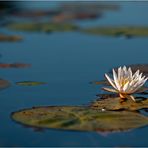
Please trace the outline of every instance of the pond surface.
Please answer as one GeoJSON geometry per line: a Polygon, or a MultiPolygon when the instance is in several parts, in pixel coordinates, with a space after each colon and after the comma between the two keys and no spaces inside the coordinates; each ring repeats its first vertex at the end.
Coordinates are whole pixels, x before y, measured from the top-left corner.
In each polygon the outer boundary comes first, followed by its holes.
{"type": "MultiPolygon", "coordinates": [[[[31,32],[15,31],[4,28],[0,28],[0,32],[8,34],[15,34],[23,36],[23,41],[19,42],[0,42],[0,63],[22,63],[31,64],[31,67],[23,68],[1,68],[0,70],[1,78],[10,81],[12,85],[8,88],[0,91],[0,112],[1,116],[0,133],[0,146],[20,146],[69,146],[90,147],[97,146],[103,147],[107,146],[118,147],[143,146],[148,146],[148,127],[139,128],[131,131],[114,133],[81,132],[49,129],[41,130],[26,127],[15,122],[11,118],[11,113],[18,110],[35,106],[72,105],[87,105],[92,101],[96,99],[96,94],[103,93],[99,86],[90,85],[89,82],[93,80],[100,80],[104,79],[104,73],[108,72],[111,68],[120,66],[121,65],[126,65],[144,63],[148,63],[148,37],[137,37],[129,39],[122,37],[117,38],[108,36],[94,35],[87,34],[76,31],[64,32],[54,32],[50,34],[38,32],[31,32]],[[48,84],[35,86],[20,86],[15,84],[20,81],[34,81],[45,82],[48,84]]],[[[130,25],[139,26],[148,26],[148,2],[116,2],[121,8],[117,11],[108,11],[104,13],[104,18],[93,20],[75,21],[76,24],[85,27],[109,25],[118,26],[130,25]]],[[[36,7],[38,6],[36,2],[32,2],[32,5],[36,7]]],[[[24,2],[26,8],[30,2],[24,2]]],[[[48,5],[43,3],[41,6],[43,7],[48,5]]],[[[21,21],[25,21],[22,18],[21,21]]]]}

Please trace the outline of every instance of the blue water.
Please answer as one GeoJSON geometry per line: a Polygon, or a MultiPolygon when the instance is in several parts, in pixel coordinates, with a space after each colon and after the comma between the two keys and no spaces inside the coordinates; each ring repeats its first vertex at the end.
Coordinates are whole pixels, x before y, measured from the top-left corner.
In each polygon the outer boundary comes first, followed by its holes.
{"type": "MultiPolygon", "coordinates": [[[[0,91],[0,113],[1,117],[0,132],[0,146],[62,146],[111,146],[115,147],[126,146],[148,146],[147,136],[148,138],[148,127],[145,127],[126,132],[112,133],[105,135],[95,132],[78,132],[54,130],[44,130],[39,132],[35,131],[31,128],[27,128],[11,120],[10,114],[15,111],[25,108],[29,108],[35,106],[60,105],[86,105],[90,102],[96,99],[96,93],[103,93],[98,86],[89,85],[89,82],[93,80],[102,80],[104,77],[104,73],[108,72],[111,68],[124,65],[143,63],[148,63],[147,54],[148,56],[148,38],[134,38],[130,39],[109,37],[85,34],[78,32],[56,32],[51,34],[39,33],[32,33],[17,31],[17,32],[3,28],[1,28],[0,31],[5,33],[22,35],[25,39],[21,42],[17,42],[13,43],[9,42],[0,42],[0,55],[1,53],[0,62],[3,63],[15,63],[13,62],[27,63],[33,65],[29,68],[19,69],[0,69],[0,77],[3,79],[9,80],[12,84],[10,88],[0,91]],[[47,82],[47,85],[27,87],[28,86],[19,86],[15,85],[15,82],[24,81],[29,81],[36,81],[47,82]]],[[[101,19],[91,21],[75,22],[83,27],[102,25],[148,25],[148,2],[117,2],[121,7],[119,11],[109,12],[111,11],[105,12],[104,17],[101,19]]],[[[37,7],[38,5],[34,1],[32,6],[37,7]]],[[[41,7],[45,6],[44,1],[41,7]]],[[[28,2],[24,2],[28,7],[28,2]]]]}

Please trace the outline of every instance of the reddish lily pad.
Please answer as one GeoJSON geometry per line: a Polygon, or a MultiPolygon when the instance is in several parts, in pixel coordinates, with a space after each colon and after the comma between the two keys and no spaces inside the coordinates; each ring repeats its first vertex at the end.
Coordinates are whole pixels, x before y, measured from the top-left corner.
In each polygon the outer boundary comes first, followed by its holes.
{"type": "Polygon", "coordinates": [[[115,131],[113,132],[121,131],[125,131],[137,128],[148,125],[148,118],[144,116],[134,112],[123,111],[119,112],[111,111],[107,111],[103,112],[98,110],[92,109],[88,107],[72,106],[49,106],[47,107],[36,107],[28,109],[26,109],[16,112],[12,113],[11,117],[15,121],[24,125],[28,125],[32,127],[49,128],[66,130],[87,131],[97,131],[95,132],[102,131],[106,131],[110,132],[115,131]]]}
{"type": "Polygon", "coordinates": [[[0,68],[24,68],[32,66],[30,65],[32,64],[19,63],[14,63],[10,64],[6,63],[0,63],[0,68]]]}
{"type": "Polygon", "coordinates": [[[34,86],[48,84],[46,82],[42,82],[30,81],[23,81],[21,82],[16,82],[17,85],[24,86],[34,86]]]}
{"type": "Polygon", "coordinates": [[[10,35],[0,34],[0,42],[3,41],[11,41],[9,42],[21,41],[23,38],[21,36],[15,35],[10,35]]]}

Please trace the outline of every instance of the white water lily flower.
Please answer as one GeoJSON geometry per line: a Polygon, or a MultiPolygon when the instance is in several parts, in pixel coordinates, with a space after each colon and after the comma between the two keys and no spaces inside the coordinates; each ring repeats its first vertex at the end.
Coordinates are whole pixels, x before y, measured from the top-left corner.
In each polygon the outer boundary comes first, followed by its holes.
{"type": "Polygon", "coordinates": [[[146,77],[141,75],[143,74],[138,70],[133,74],[131,69],[129,66],[128,70],[125,65],[122,69],[122,67],[119,67],[117,72],[117,74],[113,68],[113,79],[111,79],[106,73],[105,76],[106,78],[111,85],[112,85],[113,89],[109,88],[102,88],[105,90],[111,92],[119,93],[120,98],[129,98],[135,101],[134,97],[131,94],[139,92],[141,92],[141,88],[147,80],[148,78],[144,78],[146,77]]]}

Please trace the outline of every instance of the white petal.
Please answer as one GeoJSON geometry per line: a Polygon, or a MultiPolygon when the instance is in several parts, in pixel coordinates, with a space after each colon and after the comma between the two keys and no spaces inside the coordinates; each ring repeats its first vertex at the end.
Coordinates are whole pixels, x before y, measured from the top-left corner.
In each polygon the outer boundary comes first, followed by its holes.
{"type": "Polygon", "coordinates": [[[139,79],[143,78],[142,77],[142,73],[140,74],[139,75],[139,79]]]}
{"type": "Polygon", "coordinates": [[[137,77],[139,74],[139,69],[138,69],[133,76],[133,79],[137,77]]]}
{"type": "Polygon", "coordinates": [[[123,89],[124,92],[128,91],[129,83],[128,81],[124,86],[123,89]]]}
{"type": "Polygon", "coordinates": [[[108,88],[103,87],[102,89],[106,91],[111,92],[117,93],[118,91],[114,89],[108,88]]]}
{"type": "Polygon", "coordinates": [[[120,66],[118,69],[118,82],[120,80],[121,76],[121,70],[122,70],[120,66]]]}
{"type": "Polygon", "coordinates": [[[133,87],[133,90],[132,88],[131,93],[133,93],[137,91],[144,85],[145,81],[141,81],[143,82],[140,82],[136,85],[138,86],[133,87]]]}
{"type": "Polygon", "coordinates": [[[113,76],[115,84],[118,90],[120,90],[120,86],[118,80],[117,75],[114,69],[113,70],[113,76]]]}
{"type": "Polygon", "coordinates": [[[126,73],[127,69],[126,66],[124,65],[123,69],[126,73]]]}
{"type": "Polygon", "coordinates": [[[128,73],[127,74],[127,69],[125,65],[123,68],[124,76],[123,74],[124,78],[126,78],[128,73]]]}
{"type": "Polygon", "coordinates": [[[132,80],[132,71],[130,66],[128,69],[129,77],[129,79],[132,80]]]}
{"type": "Polygon", "coordinates": [[[116,89],[118,88],[116,87],[113,80],[106,74],[105,75],[105,76],[109,83],[116,89]]]}

